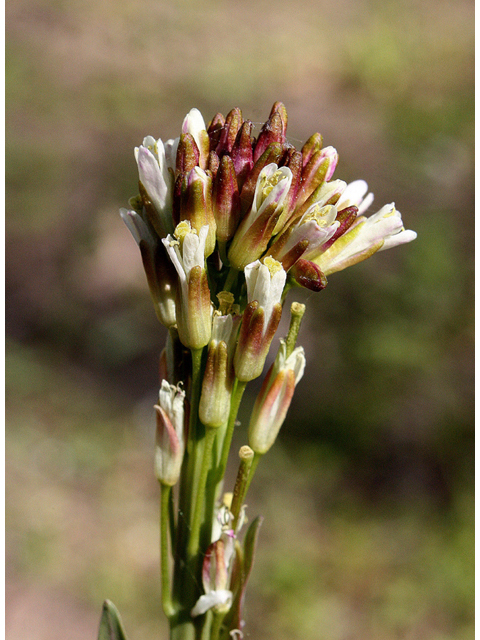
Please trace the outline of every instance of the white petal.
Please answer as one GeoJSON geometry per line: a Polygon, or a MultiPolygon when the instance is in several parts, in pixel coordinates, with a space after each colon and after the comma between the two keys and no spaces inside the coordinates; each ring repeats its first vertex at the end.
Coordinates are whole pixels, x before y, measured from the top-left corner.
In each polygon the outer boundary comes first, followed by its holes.
{"type": "Polygon", "coordinates": [[[398,233],[387,238],[382,246],[379,251],[381,251],[396,246],[413,241],[417,237],[417,233],[412,230],[403,230],[398,233]]]}
{"type": "Polygon", "coordinates": [[[228,604],[232,599],[232,592],[228,590],[220,590],[216,591],[211,591],[210,593],[202,595],[198,600],[191,612],[192,618],[203,614],[214,606],[228,604]]]}

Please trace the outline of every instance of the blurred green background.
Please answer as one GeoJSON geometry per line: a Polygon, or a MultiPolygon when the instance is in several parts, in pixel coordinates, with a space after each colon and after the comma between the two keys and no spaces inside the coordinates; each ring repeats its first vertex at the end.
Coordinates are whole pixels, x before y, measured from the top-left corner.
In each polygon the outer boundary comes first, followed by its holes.
{"type": "MultiPolygon", "coordinates": [[[[463,640],[473,638],[473,336],[473,2],[462,0],[359,0],[267,1],[17,0],[7,5],[7,626],[9,640],[54,640],[95,638],[102,602],[107,596],[118,605],[131,640],[168,637],[159,608],[157,488],[152,471],[152,405],[156,398],[158,355],[166,336],[151,307],[137,248],[117,213],[137,188],[133,149],[148,133],[164,139],[178,135],[183,116],[194,105],[208,118],[237,106],[255,123],[264,122],[274,101],[283,100],[289,112],[289,140],[299,146],[316,130],[340,151],[339,179],[366,178],[379,206],[395,200],[407,227],[417,230],[419,239],[332,277],[326,290],[316,296],[303,291],[289,297],[308,303],[300,340],[307,352],[307,370],[277,444],[259,468],[249,501],[249,514],[266,516],[247,602],[247,637],[256,640],[463,640]]],[[[237,445],[245,444],[244,428],[238,429],[237,445]]],[[[251,395],[241,416],[247,421],[251,395]]]]}

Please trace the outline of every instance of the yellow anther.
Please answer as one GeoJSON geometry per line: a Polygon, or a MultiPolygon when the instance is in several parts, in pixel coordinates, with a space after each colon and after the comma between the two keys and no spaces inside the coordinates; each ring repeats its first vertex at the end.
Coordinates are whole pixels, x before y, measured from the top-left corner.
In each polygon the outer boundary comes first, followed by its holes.
{"type": "Polygon", "coordinates": [[[175,238],[177,238],[182,243],[184,239],[188,233],[192,233],[197,234],[196,230],[191,227],[190,221],[186,220],[179,223],[175,229],[174,234],[175,238]]]}
{"type": "Polygon", "coordinates": [[[272,277],[279,271],[283,268],[281,263],[276,260],[270,256],[267,256],[267,257],[263,259],[263,263],[268,269],[270,273],[271,277],[272,277]]]}

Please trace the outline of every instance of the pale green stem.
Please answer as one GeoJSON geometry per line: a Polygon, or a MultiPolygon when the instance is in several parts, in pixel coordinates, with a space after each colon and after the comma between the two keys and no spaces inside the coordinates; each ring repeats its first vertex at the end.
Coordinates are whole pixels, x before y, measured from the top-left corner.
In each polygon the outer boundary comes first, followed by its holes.
{"type": "Polygon", "coordinates": [[[198,555],[199,551],[199,544],[200,530],[203,520],[205,493],[206,484],[208,473],[211,467],[213,445],[216,433],[216,428],[208,427],[206,429],[205,443],[203,453],[203,459],[198,480],[196,487],[196,497],[191,524],[191,528],[187,550],[188,556],[191,559],[198,555]]]}
{"type": "Polygon", "coordinates": [[[244,498],[245,498],[254,475],[257,467],[260,461],[263,456],[263,454],[255,453],[250,469],[244,492],[244,498]]]}
{"type": "Polygon", "coordinates": [[[160,553],[161,575],[162,599],[162,604],[165,615],[170,618],[174,615],[175,611],[172,602],[170,588],[169,563],[169,546],[168,539],[170,532],[170,520],[169,507],[171,490],[171,486],[161,484],[160,526],[160,553]]]}
{"type": "Polygon", "coordinates": [[[212,625],[213,613],[211,609],[206,612],[205,616],[205,620],[201,635],[201,640],[211,640],[211,629],[212,625]]]}
{"type": "Polygon", "coordinates": [[[213,613],[213,620],[210,638],[209,640],[219,640],[221,627],[226,613],[213,613]]]}
{"type": "Polygon", "coordinates": [[[232,394],[230,412],[228,425],[223,445],[222,454],[218,468],[217,479],[217,485],[223,478],[225,473],[236,420],[239,408],[247,382],[237,380],[236,378],[232,394]]]}
{"type": "Polygon", "coordinates": [[[224,290],[227,291],[231,291],[231,288],[234,286],[239,272],[235,268],[231,267],[230,267],[224,286],[224,290]]]}

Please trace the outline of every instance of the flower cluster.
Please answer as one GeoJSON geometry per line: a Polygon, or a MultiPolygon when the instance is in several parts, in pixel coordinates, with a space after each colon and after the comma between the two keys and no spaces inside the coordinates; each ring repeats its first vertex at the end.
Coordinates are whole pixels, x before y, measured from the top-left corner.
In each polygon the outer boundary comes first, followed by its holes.
{"type": "Polygon", "coordinates": [[[207,126],[198,109],[192,109],[183,120],[181,136],[165,141],[147,136],[135,151],[139,175],[139,194],[130,199],[130,209],[121,209],[120,214],[138,244],[158,320],[169,329],[167,345],[162,357],[159,403],[155,406],[157,417],[156,475],[162,487],[162,585],[164,608],[174,627],[209,613],[224,632],[239,633],[244,590],[249,575],[259,520],[251,524],[241,551],[236,538],[244,512],[244,498],[259,459],[270,449],[276,439],[305,366],[305,351],[295,343],[304,306],[294,303],[289,333],[267,375],[253,409],[248,431],[249,445],[241,448],[239,471],[224,530],[216,535],[213,514],[221,489],[238,409],[246,383],[260,376],[274,336],[278,327],[287,290],[299,286],[316,292],[326,288],[327,276],[368,258],[376,252],[414,240],[416,233],[403,228],[402,218],[392,202],[369,217],[364,215],[374,199],[361,179],[349,184],[333,177],[339,157],[335,148],[323,145],[322,135],[314,133],[298,151],[286,138],[287,114],[284,104],[277,102],[255,138],[253,125],[236,107],[226,117],[217,113],[207,126]],[[167,527],[175,554],[173,600],[169,595],[167,527]],[[171,489],[178,483],[178,517],[174,519],[171,489]],[[204,594],[198,592],[198,585],[203,584],[204,594]],[[183,582],[190,580],[193,586],[187,588],[183,582]]]}

